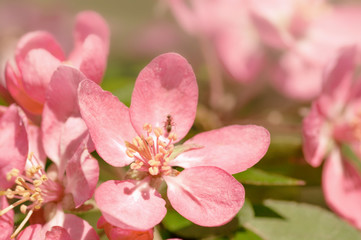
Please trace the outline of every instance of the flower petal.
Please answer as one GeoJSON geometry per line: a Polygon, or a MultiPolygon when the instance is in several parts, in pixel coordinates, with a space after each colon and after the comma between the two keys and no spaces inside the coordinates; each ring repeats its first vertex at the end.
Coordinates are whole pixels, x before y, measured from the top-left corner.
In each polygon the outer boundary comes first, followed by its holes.
{"type": "MultiPolygon", "coordinates": [[[[0,216],[0,239],[10,239],[10,237],[13,231],[14,219],[14,212],[15,211],[11,210],[4,214],[5,215],[0,216]]],[[[8,205],[8,203],[5,197],[4,196],[0,196],[0,209],[3,209],[7,207],[8,205]]]]}
{"type": "Polygon", "coordinates": [[[102,80],[106,65],[107,61],[107,57],[108,53],[102,41],[98,36],[94,35],[89,35],[85,40],[82,45],[78,46],[71,54],[69,58],[69,62],[73,65],[80,69],[88,78],[99,84],[102,80]]]}
{"type": "Polygon", "coordinates": [[[53,75],[47,91],[47,95],[42,116],[42,130],[44,147],[47,154],[59,167],[65,164],[61,164],[62,159],[67,158],[64,156],[66,149],[70,146],[74,146],[75,149],[69,155],[71,156],[88,134],[85,124],[81,118],[80,111],[77,102],[77,89],[80,82],[87,78],[80,71],[72,67],[62,65],[55,71],[53,75]]]}
{"type": "Polygon", "coordinates": [[[10,187],[14,183],[6,180],[6,174],[15,168],[22,172],[24,168],[28,153],[28,141],[26,129],[24,124],[19,114],[18,109],[15,104],[12,104],[0,118],[0,153],[1,151],[0,160],[0,189],[5,189],[10,187]]]}
{"type": "Polygon", "coordinates": [[[180,55],[173,53],[168,53],[159,56],[152,60],[140,73],[136,81],[132,97],[130,112],[131,120],[134,127],[140,135],[143,131],[143,124],[148,123],[155,127],[160,127],[164,129],[165,124],[167,120],[167,115],[171,115],[174,123],[174,129],[180,141],[188,132],[194,122],[198,97],[198,88],[194,73],[188,62],[180,55]]]}
{"type": "Polygon", "coordinates": [[[36,101],[43,103],[45,102],[45,94],[53,73],[60,64],[60,60],[51,55],[50,53],[43,49],[34,49],[29,52],[26,57],[22,63],[19,67],[22,73],[23,79],[23,83],[24,89],[29,96],[36,101]]]}
{"type": "Polygon", "coordinates": [[[43,230],[48,232],[51,228],[55,226],[59,226],[65,229],[68,234],[70,235],[71,239],[82,240],[98,240],[99,238],[96,232],[90,224],[81,218],[75,215],[71,214],[64,214],[63,210],[59,208],[56,213],[54,217],[47,223],[43,226],[43,230]]]}
{"type": "Polygon", "coordinates": [[[223,225],[231,220],[237,213],[243,205],[245,196],[245,192],[243,186],[228,173],[221,169],[216,167],[196,167],[183,170],[177,177],[166,176],[164,178],[167,183],[168,187],[167,193],[169,200],[176,211],[177,210],[182,216],[199,225],[211,227],[223,225]]]}
{"type": "Polygon", "coordinates": [[[109,38],[110,33],[108,25],[101,15],[93,11],[82,11],[77,15],[76,19],[76,23],[74,33],[75,41],[75,45],[82,45],[83,43],[89,35],[93,34],[99,37],[102,41],[105,47],[106,52],[108,51],[109,45],[109,38]]]}
{"type": "Polygon", "coordinates": [[[87,149],[80,146],[73,156],[69,161],[66,169],[67,183],[65,191],[67,193],[72,193],[76,208],[83,204],[86,201],[91,198],[94,193],[99,177],[99,166],[97,160],[92,157],[89,153],[87,149]]]}
{"type": "Polygon", "coordinates": [[[330,208],[353,225],[360,229],[361,229],[361,177],[360,173],[350,164],[346,161],[341,159],[339,156],[332,155],[325,163],[322,176],[322,185],[325,199],[330,208]]]}
{"type": "Polygon", "coordinates": [[[11,95],[19,105],[27,111],[31,112],[32,114],[39,115],[42,113],[43,107],[43,103],[37,101],[31,98],[25,91],[22,85],[22,78],[13,68],[9,62],[6,65],[5,70],[6,86],[11,95]]]}
{"type": "Polygon", "coordinates": [[[119,99],[110,93],[111,92],[103,91],[95,82],[88,80],[83,80],[79,86],[78,91],[78,97],[81,114],[88,128],[96,149],[99,154],[105,161],[114,166],[125,166],[134,160],[130,158],[125,154],[126,149],[125,145],[125,141],[130,141],[137,135],[134,130],[130,122],[128,108],[118,100],[119,99]]]}
{"type": "Polygon", "coordinates": [[[316,104],[313,104],[309,114],[303,121],[302,133],[303,137],[303,151],[305,159],[310,165],[314,167],[318,167],[321,163],[326,153],[327,145],[330,140],[331,129],[326,125],[326,120],[320,113],[318,109],[316,104]]]}
{"type": "Polygon", "coordinates": [[[107,222],[103,216],[101,216],[98,221],[97,224],[97,228],[104,229],[105,232],[107,236],[110,240],[135,240],[133,239],[140,240],[153,240],[153,233],[154,229],[150,229],[145,231],[137,231],[119,228],[114,226],[107,222]]]}
{"type": "Polygon", "coordinates": [[[148,181],[142,183],[131,180],[127,180],[125,181],[108,181],[100,185],[95,192],[95,200],[105,219],[111,224],[121,228],[135,230],[147,230],[154,227],[156,225],[163,219],[166,213],[165,202],[157,191],[149,186],[144,187],[140,186],[143,184],[148,185],[148,181]]]}
{"type": "Polygon", "coordinates": [[[43,236],[42,226],[39,224],[33,224],[35,225],[30,225],[20,232],[20,233],[16,239],[19,240],[37,240],[45,238],[43,236]]]}
{"type": "Polygon", "coordinates": [[[42,49],[46,51],[56,58],[61,61],[65,60],[64,54],[60,46],[51,34],[47,32],[43,31],[36,31],[25,34],[19,41],[17,45],[16,54],[16,61],[19,67],[21,66],[27,55],[31,50],[36,49],[42,49]]]}
{"type": "Polygon", "coordinates": [[[45,240],[72,240],[70,236],[64,228],[57,226],[55,226],[51,228],[51,230],[46,233],[46,237],[45,240]]]}
{"type": "Polygon", "coordinates": [[[169,163],[173,166],[180,166],[186,168],[198,166],[215,166],[223,169],[231,174],[237,173],[245,170],[257,163],[265,154],[267,152],[270,142],[270,134],[265,128],[253,125],[234,125],[198,134],[191,139],[185,142],[185,144],[196,144],[204,147],[196,150],[185,152],[171,162],[169,163]]]}

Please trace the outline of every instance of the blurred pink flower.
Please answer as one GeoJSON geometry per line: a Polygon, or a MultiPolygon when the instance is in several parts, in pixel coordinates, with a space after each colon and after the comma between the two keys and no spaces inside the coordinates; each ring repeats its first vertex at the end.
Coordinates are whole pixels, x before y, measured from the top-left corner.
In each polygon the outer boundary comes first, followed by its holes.
{"type": "MultiPolygon", "coordinates": [[[[174,15],[183,29],[189,33],[198,37],[203,41],[208,41],[213,48],[206,51],[215,51],[220,62],[232,77],[238,81],[243,82],[248,82],[253,80],[259,71],[263,61],[263,54],[257,34],[252,24],[250,16],[248,0],[202,0],[194,1],[170,0],[168,3],[174,15]]],[[[201,45],[206,44],[201,41],[201,45]]],[[[209,53],[208,55],[204,57],[209,57],[209,53]]]]}
{"type": "Polygon", "coordinates": [[[356,6],[342,5],[334,6],[326,1],[298,0],[287,1],[281,0],[268,1],[266,5],[263,1],[256,0],[252,0],[252,16],[261,37],[264,43],[273,48],[281,51],[277,57],[271,61],[271,79],[277,88],[288,97],[300,100],[309,100],[313,99],[319,95],[322,89],[322,76],[329,60],[335,58],[338,52],[341,48],[352,44],[361,46],[361,31],[355,23],[361,21],[361,8],[356,6]]]}
{"type": "Polygon", "coordinates": [[[19,105],[29,112],[36,115],[40,115],[42,111],[45,100],[46,91],[52,75],[56,68],[63,63],[73,65],[81,71],[90,79],[98,83],[101,81],[105,69],[109,45],[109,30],[107,24],[101,16],[94,12],[87,11],[78,14],[74,33],[74,48],[66,60],[62,49],[52,35],[44,31],[39,31],[31,32],[22,37],[17,45],[14,62],[8,62],[5,69],[6,86],[11,95],[19,105]]]}
{"type": "Polygon", "coordinates": [[[107,181],[99,186],[95,194],[95,199],[106,221],[118,228],[136,230],[148,230],[160,222],[166,214],[165,202],[158,191],[164,181],[168,184],[167,196],[172,206],[186,218],[201,226],[220,226],[231,220],[242,206],[244,201],[244,187],[230,175],[243,171],[258,162],[267,151],[270,140],[269,132],[262,127],[250,125],[243,126],[235,125],[199,134],[182,145],[173,146],[187,134],[193,123],[195,117],[198,98],[198,88],[192,68],[184,58],[177,54],[169,53],[157,57],[141,71],[136,81],[131,104],[129,109],[110,93],[102,90],[98,85],[86,79],[80,83],[78,91],[79,106],[83,118],[89,129],[90,134],[98,153],[105,161],[114,166],[123,166],[131,164],[127,179],[122,181],[107,181]],[[180,172],[175,167],[176,165],[185,169],[180,172]]]}
{"type": "Polygon", "coordinates": [[[154,229],[150,229],[145,231],[136,231],[124,229],[114,226],[107,222],[103,216],[101,216],[98,221],[97,224],[97,228],[101,229],[105,229],[104,230],[109,240],[153,240],[153,233],[154,229]]]}
{"type": "Polygon", "coordinates": [[[349,145],[358,156],[361,157],[361,134],[360,130],[361,122],[360,111],[361,101],[361,84],[359,77],[355,76],[356,66],[359,61],[358,50],[354,47],[350,47],[343,50],[337,59],[329,69],[325,77],[323,90],[320,96],[313,102],[311,110],[308,116],[304,119],[303,126],[303,138],[304,140],[303,149],[306,161],[311,165],[315,167],[319,166],[324,158],[326,158],[323,170],[322,183],[325,199],[329,207],[352,224],[361,229],[361,172],[357,165],[341,153],[341,148],[343,144],[349,145]]]}

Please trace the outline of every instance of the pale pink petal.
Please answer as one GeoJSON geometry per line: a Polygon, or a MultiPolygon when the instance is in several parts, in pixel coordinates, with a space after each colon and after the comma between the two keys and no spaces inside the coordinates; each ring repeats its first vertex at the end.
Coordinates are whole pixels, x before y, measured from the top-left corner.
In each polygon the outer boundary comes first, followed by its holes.
{"type": "Polygon", "coordinates": [[[42,226],[39,224],[35,224],[27,227],[19,233],[18,237],[15,239],[20,240],[37,240],[44,239],[44,234],[42,230],[42,226]]]}
{"type": "Polygon", "coordinates": [[[16,72],[13,68],[9,62],[6,65],[5,72],[6,82],[7,88],[11,95],[19,105],[27,111],[31,112],[32,114],[39,115],[42,113],[43,107],[43,103],[39,102],[35,100],[26,93],[23,87],[22,82],[22,77],[18,74],[16,72]]]}
{"type": "Polygon", "coordinates": [[[156,190],[148,186],[148,182],[138,182],[131,180],[124,181],[108,181],[100,185],[95,192],[95,200],[106,221],[115,226],[126,229],[137,230],[147,230],[154,227],[155,225],[159,224],[166,214],[165,202],[156,190]]]}
{"type": "Polygon", "coordinates": [[[104,231],[109,239],[110,240],[153,240],[153,229],[151,229],[144,231],[137,231],[119,228],[114,226],[107,222],[103,216],[101,216],[98,221],[97,224],[97,228],[104,229],[104,231]]]}
{"type": "Polygon", "coordinates": [[[78,14],[76,18],[76,23],[74,33],[75,43],[76,47],[78,45],[82,45],[82,44],[86,39],[89,35],[93,34],[97,36],[102,40],[103,44],[105,47],[105,51],[107,52],[109,47],[109,43],[110,33],[108,25],[101,15],[93,11],[83,11],[78,14]]]}
{"type": "Polygon", "coordinates": [[[6,174],[15,168],[22,172],[24,168],[28,153],[28,141],[26,129],[24,124],[19,114],[18,109],[14,103],[8,109],[0,118],[0,149],[1,153],[0,158],[0,189],[5,189],[10,187],[14,183],[11,181],[7,181],[6,174]]]}
{"type": "Polygon", "coordinates": [[[130,141],[137,135],[134,130],[130,122],[128,108],[118,100],[119,99],[110,93],[111,92],[104,91],[95,83],[89,80],[83,80],[79,86],[78,93],[79,105],[82,117],[89,129],[90,134],[96,149],[99,154],[105,161],[114,166],[125,166],[134,160],[126,155],[125,141],[130,141]]]}
{"type": "Polygon", "coordinates": [[[61,208],[59,208],[53,218],[43,226],[43,231],[47,231],[51,230],[51,228],[55,226],[59,226],[65,229],[68,234],[69,234],[72,240],[98,240],[99,238],[96,232],[88,222],[77,216],[72,214],[65,214],[61,208]]]}
{"type": "Polygon", "coordinates": [[[19,41],[17,45],[16,54],[16,61],[19,67],[21,66],[26,57],[31,50],[38,49],[42,49],[61,61],[65,60],[64,54],[61,48],[57,42],[51,34],[47,32],[43,31],[35,31],[27,34],[22,37],[19,41]]]}
{"type": "Polygon", "coordinates": [[[66,171],[67,182],[65,190],[66,193],[72,193],[75,204],[75,207],[79,207],[81,205],[87,200],[91,198],[94,193],[99,177],[99,166],[97,160],[90,155],[87,149],[85,149],[81,145],[69,161],[67,166],[66,171]]]}
{"type": "Polygon", "coordinates": [[[22,63],[19,67],[22,73],[23,79],[23,85],[25,90],[30,97],[37,101],[41,103],[45,103],[45,94],[52,75],[56,69],[60,65],[60,61],[44,49],[34,49],[29,52],[26,57],[22,63]]]}
{"type": "Polygon", "coordinates": [[[27,132],[29,145],[29,153],[33,153],[36,158],[42,163],[45,163],[46,159],[46,155],[43,147],[42,140],[41,131],[40,127],[39,127],[32,122],[26,118],[25,114],[24,113],[23,121],[25,124],[27,132]]]}
{"type": "Polygon", "coordinates": [[[184,168],[188,168],[198,166],[216,166],[232,174],[244,171],[255,164],[264,156],[268,149],[270,142],[270,134],[265,128],[253,125],[233,125],[218,129],[198,134],[191,139],[185,142],[185,144],[194,144],[202,146],[204,147],[202,148],[183,153],[171,162],[169,163],[173,166],[180,166],[184,168]]]}
{"type": "Polygon", "coordinates": [[[350,97],[350,93],[353,75],[355,70],[357,49],[354,47],[343,48],[342,50],[337,58],[332,63],[328,68],[328,70],[324,79],[324,84],[322,93],[317,101],[320,109],[323,115],[333,118],[340,114],[340,112],[344,110],[344,106],[350,97]]]}
{"type": "Polygon", "coordinates": [[[228,173],[221,169],[216,167],[196,167],[183,170],[177,177],[166,176],[164,178],[168,186],[167,195],[174,209],[187,219],[199,225],[211,227],[223,225],[231,220],[237,213],[243,205],[245,197],[245,192],[243,186],[228,173]]]}
{"type": "Polygon", "coordinates": [[[331,135],[331,130],[326,123],[326,119],[320,113],[318,109],[317,104],[313,104],[311,108],[310,112],[307,117],[304,118],[303,123],[302,131],[303,141],[303,151],[305,159],[310,165],[314,167],[318,167],[321,163],[326,153],[328,143],[331,138],[330,133],[331,135]]]}
{"type": "MultiPolygon", "coordinates": [[[[10,237],[13,231],[14,219],[14,212],[15,211],[11,210],[4,214],[5,215],[0,216],[0,239],[10,239],[10,237]]],[[[0,196],[0,209],[3,209],[7,207],[8,205],[8,203],[5,197],[6,196],[0,196]]]]}
{"type": "Polygon", "coordinates": [[[168,0],[167,2],[169,5],[173,13],[177,20],[184,30],[192,34],[196,33],[197,30],[199,30],[199,25],[198,20],[196,14],[194,14],[188,6],[187,7],[186,1],[180,0],[168,0]]]}
{"type": "Polygon", "coordinates": [[[198,98],[198,88],[194,73],[188,62],[180,55],[173,53],[168,53],[159,56],[152,60],[140,73],[136,81],[132,96],[132,100],[130,110],[131,121],[138,134],[143,134],[143,128],[144,124],[148,123],[155,127],[159,127],[164,130],[168,114],[172,117],[174,124],[174,130],[180,140],[186,135],[193,124],[195,117],[198,98]]]}
{"type": "Polygon", "coordinates": [[[42,130],[44,147],[47,154],[59,167],[62,160],[66,160],[64,155],[67,148],[72,146],[75,148],[72,154],[76,150],[79,144],[83,141],[87,134],[87,129],[80,115],[80,111],[77,102],[77,89],[80,82],[87,77],[78,70],[69,66],[61,65],[54,73],[48,87],[46,100],[42,116],[42,130]]]}
{"type": "Polygon", "coordinates": [[[107,61],[107,57],[108,53],[102,41],[98,36],[94,35],[89,35],[85,40],[82,45],[78,46],[72,53],[69,58],[70,63],[78,68],[86,75],[88,79],[90,79],[99,84],[102,80],[106,65],[107,61]]]}
{"type": "Polygon", "coordinates": [[[51,230],[46,233],[46,237],[45,240],[72,240],[70,236],[64,228],[57,226],[55,226],[51,228],[51,230]]]}
{"type": "Polygon", "coordinates": [[[361,229],[361,175],[352,165],[338,156],[332,155],[325,163],[323,170],[322,181],[322,185],[325,199],[330,208],[357,228],[361,229]]]}

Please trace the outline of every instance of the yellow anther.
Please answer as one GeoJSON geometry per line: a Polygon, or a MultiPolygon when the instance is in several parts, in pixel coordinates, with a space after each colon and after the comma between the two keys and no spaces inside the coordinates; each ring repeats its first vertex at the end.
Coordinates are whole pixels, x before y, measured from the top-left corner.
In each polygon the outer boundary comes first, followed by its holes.
{"type": "Polygon", "coordinates": [[[155,128],[153,131],[157,138],[162,135],[163,135],[163,130],[160,128],[155,128]]]}
{"type": "Polygon", "coordinates": [[[158,145],[164,147],[168,146],[166,145],[168,144],[160,140],[158,140],[158,145]]]}
{"type": "Polygon", "coordinates": [[[42,183],[42,180],[41,179],[37,179],[33,181],[33,183],[35,187],[39,187],[42,183]]]}
{"type": "Polygon", "coordinates": [[[41,193],[42,190],[38,187],[37,186],[34,190],[39,193],[41,193]]]}
{"type": "Polygon", "coordinates": [[[127,156],[131,158],[135,157],[134,156],[133,152],[134,153],[135,152],[129,149],[127,149],[126,152],[127,156]]]}
{"type": "Polygon", "coordinates": [[[147,143],[148,141],[149,146],[153,146],[154,145],[154,141],[152,137],[150,136],[146,138],[147,143]]]}
{"type": "Polygon", "coordinates": [[[130,167],[132,170],[136,170],[142,167],[140,165],[136,163],[132,163],[131,165],[130,163],[130,167]]]}
{"type": "Polygon", "coordinates": [[[28,155],[28,160],[31,160],[33,157],[33,152],[30,152],[28,155]]]}
{"type": "Polygon", "coordinates": [[[11,189],[7,189],[6,192],[6,197],[9,199],[13,199],[15,195],[13,191],[11,189]]]}
{"type": "Polygon", "coordinates": [[[37,204],[39,205],[35,205],[34,207],[37,211],[38,210],[41,208],[41,204],[37,204]]]}
{"type": "Polygon", "coordinates": [[[148,170],[150,174],[154,176],[159,174],[159,168],[157,167],[150,167],[148,170]]]}
{"type": "Polygon", "coordinates": [[[175,132],[171,132],[168,137],[169,141],[170,140],[176,141],[177,140],[177,136],[175,132]]]}
{"type": "Polygon", "coordinates": [[[138,136],[133,139],[133,143],[137,146],[141,146],[142,144],[142,139],[138,136]]]}
{"type": "Polygon", "coordinates": [[[148,164],[153,167],[157,167],[161,165],[160,161],[153,160],[149,160],[151,161],[148,161],[148,164]]]}
{"type": "Polygon", "coordinates": [[[27,206],[23,204],[23,205],[20,206],[20,209],[21,213],[25,214],[27,210],[27,206]]]}
{"type": "Polygon", "coordinates": [[[17,177],[15,181],[15,183],[19,185],[23,185],[25,182],[23,178],[19,177],[17,177]]]}
{"type": "Polygon", "coordinates": [[[27,191],[21,194],[19,194],[26,198],[29,197],[30,197],[30,192],[27,191]]]}
{"type": "Polygon", "coordinates": [[[152,131],[152,127],[151,124],[147,123],[145,125],[144,123],[143,129],[149,133],[153,132],[152,131]]]}
{"type": "Polygon", "coordinates": [[[161,153],[157,153],[155,157],[155,160],[160,162],[163,158],[163,154],[161,153]]]}
{"type": "Polygon", "coordinates": [[[44,182],[48,180],[48,177],[45,175],[43,175],[39,178],[44,182]]]}
{"type": "Polygon", "coordinates": [[[20,173],[19,170],[14,168],[15,169],[13,169],[9,172],[6,174],[6,178],[9,182],[10,181],[12,177],[17,177],[19,174],[20,173]]]}
{"type": "Polygon", "coordinates": [[[15,189],[16,192],[21,192],[25,191],[25,188],[21,186],[17,185],[15,189]]]}
{"type": "Polygon", "coordinates": [[[168,153],[168,152],[165,148],[161,147],[160,146],[159,151],[164,155],[168,153]]]}

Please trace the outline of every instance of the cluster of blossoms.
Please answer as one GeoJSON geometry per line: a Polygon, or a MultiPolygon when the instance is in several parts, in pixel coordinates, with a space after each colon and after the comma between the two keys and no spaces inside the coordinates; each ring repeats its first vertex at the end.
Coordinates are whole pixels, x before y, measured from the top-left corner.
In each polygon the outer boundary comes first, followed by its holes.
{"type": "MultiPolygon", "coordinates": [[[[268,72],[267,76],[280,91],[290,98],[298,100],[313,100],[311,109],[303,122],[303,149],[305,160],[314,167],[320,166],[324,158],[326,159],[323,169],[322,183],[325,199],[330,208],[353,225],[361,230],[361,148],[360,81],[359,71],[361,39],[361,28],[355,23],[361,21],[361,9],[359,5],[341,2],[336,4],[330,1],[320,0],[211,0],[188,1],[178,0],[168,0],[168,4],[175,17],[186,32],[197,36],[207,48],[206,55],[211,81],[217,81],[217,64],[222,65],[232,78],[242,83],[255,81],[262,72],[268,72]],[[213,50],[213,55],[208,52],[213,50]]],[[[219,84],[216,83],[212,99],[212,91],[210,101],[219,101],[219,84]]]]}
{"type": "Polygon", "coordinates": [[[233,178],[232,174],[243,171],[257,163],[267,151],[270,141],[269,132],[263,127],[252,125],[234,125],[202,133],[180,144],[192,126],[195,118],[198,99],[198,87],[192,68],[184,58],[174,52],[158,56],[141,71],[135,83],[131,106],[127,107],[109,92],[103,91],[99,85],[105,71],[109,46],[109,29],[103,18],[94,12],[87,11],[78,14],[74,34],[74,48],[67,58],[56,40],[47,32],[39,31],[28,33],[18,41],[14,59],[8,61],[5,69],[6,89],[13,102],[10,106],[0,108],[0,200],[0,239],[37,240],[95,240],[99,238],[95,230],[85,221],[72,213],[90,210],[92,206],[86,203],[94,194],[96,204],[103,216],[98,220],[98,228],[103,228],[109,239],[153,239],[153,226],[160,224],[166,213],[166,203],[161,194],[167,184],[166,196],[173,208],[190,221],[202,226],[220,226],[230,221],[242,207],[245,197],[243,185],[233,178]],[[95,150],[109,164],[118,167],[130,166],[125,178],[104,182],[97,187],[99,172],[98,161],[89,154],[95,150]],[[24,220],[14,228],[14,208],[20,213],[25,215],[24,220]]]}

